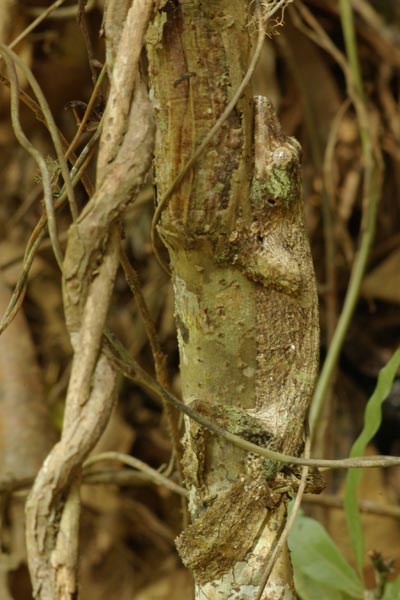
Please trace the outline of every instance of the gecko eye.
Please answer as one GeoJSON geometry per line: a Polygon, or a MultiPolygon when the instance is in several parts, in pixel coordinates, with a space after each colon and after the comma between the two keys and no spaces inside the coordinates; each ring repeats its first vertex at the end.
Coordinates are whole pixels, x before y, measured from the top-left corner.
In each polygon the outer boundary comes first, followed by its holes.
{"type": "Polygon", "coordinates": [[[277,204],[277,200],[274,198],[268,198],[267,200],[267,204],[271,207],[273,207],[277,204]]]}
{"type": "Polygon", "coordinates": [[[293,154],[290,149],[285,146],[280,146],[274,150],[272,156],[272,160],[275,165],[279,167],[283,167],[290,163],[293,158],[293,154]]]}

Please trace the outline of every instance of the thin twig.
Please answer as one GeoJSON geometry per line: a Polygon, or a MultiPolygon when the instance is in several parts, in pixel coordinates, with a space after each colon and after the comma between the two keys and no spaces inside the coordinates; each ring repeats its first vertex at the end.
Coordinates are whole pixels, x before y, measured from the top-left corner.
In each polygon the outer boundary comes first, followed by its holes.
{"type": "Polygon", "coordinates": [[[0,44],[0,50],[3,55],[7,55],[22,71],[26,77],[38,101],[46,122],[47,127],[53,142],[60,168],[66,187],[68,199],[73,220],[76,220],[78,213],[72,184],[69,175],[67,163],[64,156],[60,137],[52,114],[46,99],[37,81],[32,72],[20,57],[3,44],[0,44]]]}
{"type": "Polygon", "coordinates": [[[122,27],[118,56],[112,74],[109,101],[106,108],[101,141],[103,164],[98,163],[96,192],[69,231],[63,274],[63,296],[66,324],[74,351],[66,402],[61,440],[52,450],[37,477],[26,505],[28,561],[35,596],[42,599],[57,597],[74,598],[78,592],[77,576],[79,559],[76,532],[79,514],[79,490],[81,466],[103,432],[114,405],[117,372],[102,350],[102,336],[118,266],[120,240],[118,222],[127,205],[143,185],[151,163],[153,144],[154,123],[148,95],[135,58],[140,56],[153,4],[147,0],[135,0],[122,27]],[[118,146],[110,145],[109,139],[112,123],[108,107],[111,101],[113,114],[120,114],[120,99],[127,110],[123,113],[118,146]],[[121,73],[126,66],[134,72],[128,82],[116,80],[114,72],[121,73]]]}
{"type": "Polygon", "coordinates": [[[127,351],[111,332],[106,330],[104,340],[106,344],[105,351],[113,364],[123,375],[159,398],[164,398],[200,425],[247,452],[252,452],[268,459],[286,464],[294,464],[320,468],[338,469],[359,468],[387,467],[400,465],[400,457],[386,456],[372,456],[334,460],[320,459],[309,459],[287,455],[265,448],[261,447],[223,429],[191,408],[162,387],[131,357],[127,351]]]}
{"type": "MultiPolygon", "coordinates": [[[[329,205],[332,212],[336,202],[336,187],[333,175],[334,171],[334,159],[336,146],[339,132],[339,128],[345,115],[349,108],[351,101],[347,98],[342,104],[336,114],[332,122],[325,149],[323,161],[323,175],[324,183],[329,205]]],[[[332,279],[327,276],[327,289],[325,295],[327,306],[332,302],[332,295],[334,298],[335,309],[332,315],[327,309],[327,345],[330,345],[337,322],[337,290],[332,288],[332,279]]],[[[328,273],[334,269],[336,265],[329,265],[328,259],[326,262],[326,269],[328,273]]],[[[334,235],[331,229],[330,236],[334,235]]],[[[333,223],[331,223],[331,228],[333,227],[333,223]]],[[[336,227],[339,224],[335,223],[336,227]]]]}
{"type": "Polygon", "coordinates": [[[37,226],[31,236],[31,243],[29,251],[25,254],[24,259],[23,268],[13,292],[7,309],[0,322],[0,334],[10,325],[21,307],[26,291],[28,274],[37,250],[46,233],[46,229],[38,229],[37,226]]]}
{"type": "MultiPolygon", "coordinates": [[[[23,257],[23,263],[22,270],[6,310],[0,321],[0,334],[10,325],[18,311],[22,303],[26,290],[29,271],[40,245],[46,234],[47,222],[47,217],[44,213],[41,217],[35,227],[28,241],[23,257]]],[[[100,125],[80,154],[71,172],[72,183],[74,187],[81,179],[83,173],[87,166],[93,152],[101,131],[100,125]]],[[[60,193],[59,198],[55,201],[54,205],[55,211],[63,206],[67,198],[65,186],[60,193]]]]}
{"type": "Polygon", "coordinates": [[[78,129],[65,154],[65,158],[68,159],[74,151],[79,141],[91,112],[104,77],[106,73],[106,65],[104,65],[101,70],[99,74],[88,103],[84,114],[80,122],[78,129]]]}
{"type": "MultiPolygon", "coordinates": [[[[369,500],[358,500],[358,506],[360,511],[365,513],[377,515],[384,517],[400,519],[400,506],[390,505],[384,506],[369,500]]],[[[302,501],[306,504],[309,504],[331,508],[343,509],[343,498],[335,495],[323,493],[322,495],[317,495],[305,494],[302,501]]]]}
{"type": "MultiPolygon", "coordinates": [[[[123,268],[126,280],[136,301],[138,307],[142,317],[151,348],[154,364],[156,379],[161,386],[168,389],[169,387],[169,379],[166,366],[167,358],[161,348],[155,325],[145,300],[142,292],[138,275],[130,262],[121,243],[120,254],[120,261],[123,268]]],[[[164,399],[162,399],[163,410],[167,420],[168,430],[171,440],[173,449],[172,464],[175,462],[179,476],[179,480],[182,484],[184,477],[181,462],[182,452],[179,440],[181,436],[179,429],[178,412],[164,399]]],[[[187,526],[189,522],[189,517],[186,502],[182,506],[184,525],[187,526]]]]}
{"type": "MultiPolygon", "coordinates": [[[[34,114],[36,119],[40,122],[44,124],[47,129],[48,127],[44,113],[39,105],[28,93],[21,89],[19,89],[19,98],[34,114]]],[[[93,196],[94,188],[87,174],[82,174],[82,183],[89,197],[93,196]]],[[[61,131],[57,129],[57,133],[61,141],[61,144],[64,151],[68,151],[69,143],[61,131]]],[[[10,88],[10,83],[7,77],[0,73],[0,82],[7,87],[10,88]]],[[[72,154],[68,160],[72,165],[77,159],[76,155],[72,154]]]]}
{"type": "MultiPolygon", "coordinates": [[[[286,543],[291,530],[294,524],[296,517],[301,505],[303,495],[305,490],[309,468],[308,466],[303,466],[299,485],[293,505],[292,509],[277,543],[271,552],[271,554],[260,584],[259,590],[255,600],[261,600],[269,578],[280,554],[286,543]]],[[[304,453],[305,458],[310,458],[311,441],[307,425],[304,453]]]]}
{"type": "Polygon", "coordinates": [[[96,85],[97,73],[95,66],[95,59],[94,55],[93,48],[87,25],[85,7],[86,9],[87,0],[78,0],[78,13],[77,18],[79,25],[81,29],[88,57],[89,68],[90,68],[92,80],[93,85],[96,85]]]}
{"type": "Polygon", "coordinates": [[[44,20],[63,4],[66,0],[57,0],[48,7],[42,9],[35,20],[30,23],[8,46],[9,49],[12,49],[16,46],[30,33],[44,20]]]}
{"type": "Polygon", "coordinates": [[[145,474],[148,479],[158,485],[162,485],[174,492],[184,497],[187,497],[187,492],[183,487],[178,485],[142,461],[129,455],[118,452],[110,451],[109,452],[105,452],[89,457],[82,466],[87,474],[87,467],[88,467],[99,462],[108,461],[117,461],[130,466],[145,474]]]}
{"type": "Polygon", "coordinates": [[[359,61],[355,30],[353,20],[353,9],[350,2],[347,0],[339,0],[339,14],[340,14],[342,30],[344,38],[346,53],[349,63],[349,68],[353,84],[358,95],[364,106],[366,105],[366,101],[364,93],[361,70],[359,61]]]}
{"type": "MultiPolygon", "coordinates": [[[[336,47],[318,22],[302,2],[298,2],[295,6],[310,28],[306,32],[317,44],[325,49],[342,68],[346,81],[348,94],[355,108],[359,124],[364,167],[363,211],[359,249],[354,261],[347,291],[342,310],[317,383],[310,411],[310,421],[311,435],[313,436],[317,427],[318,420],[331,382],[350,322],[354,312],[366,266],[375,231],[377,211],[381,190],[381,157],[374,141],[365,101],[361,76],[358,62],[352,13],[347,2],[340,3],[343,33],[350,63],[349,65],[342,53],[336,47]]],[[[299,26],[304,30],[304,26],[299,26]]]]}
{"type": "Polygon", "coordinates": [[[168,383],[168,374],[166,370],[166,363],[167,357],[162,351],[155,325],[143,295],[140,284],[139,278],[137,273],[131,264],[121,243],[120,254],[120,260],[124,273],[126,281],[128,285],[140,311],[151,348],[154,364],[156,379],[162,386],[167,387],[168,383]]]}
{"type": "Polygon", "coordinates": [[[329,134],[325,149],[322,168],[325,193],[325,205],[324,233],[327,249],[325,258],[326,274],[326,284],[327,288],[325,292],[326,310],[326,319],[327,345],[331,343],[337,322],[337,301],[336,278],[335,251],[333,212],[335,204],[335,186],[333,180],[333,160],[338,134],[338,130],[343,118],[349,107],[349,100],[346,99],[338,111],[331,125],[329,134]]]}
{"type": "MultiPolygon", "coordinates": [[[[70,176],[73,181],[73,185],[75,185],[82,179],[82,175],[84,171],[87,167],[88,163],[92,157],[97,143],[101,134],[102,128],[102,121],[100,121],[94,133],[87,143],[81,151],[79,155],[71,169],[70,176]]],[[[66,199],[66,191],[65,186],[61,192],[66,199]]]]}
{"type": "MultiPolygon", "coordinates": [[[[145,473],[131,468],[91,470],[83,473],[82,483],[85,485],[114,485],[122,487],[141,487],[152,483],[145,473]]],[[[183,498],[185,498],[187,494],[186,490],[182,489],[185,493],[185,496],[179,494],[183,498]]]]}
{"type": "MultiPolygon", "coordinates": [[[[105,484],[123,486],[132,486],[137,485],[139,481],[144,483],[150,479],[141,471],[134,471],[131,469],[113,470],[86,470],[83,474],[83,484],[92,485],[105,484]]],[[[386,518],[395,519],[400,520],[400,507],[393,505],[381,505],[369,500],[358,500],[358,505],[361,512],[386,518]]],[[[302,499],[302,504],[307,504],[341,510],[343,509],[343,498],[325,492],[321,495],[305,494],[302,499]]],[[[34,477],[16,478],[11,477],[0,479],[0,494],[4,493],[8,494],[30,489],[34,480],[34,477]]],[[[187,492],[184,488],[180,488],[185,496],[187,496],[187,492]]]]}
{"type": "Polygon", "coordinates": [[[258,26],[258,37],[256,47],[247,70],[241,82],[232,98],[221,115],[207,134],[202,142],[189,159],[158,203],[152,220],[151,231],[151,237],[154,253],[159,263],[168,275],[170,270],[163,260],[158,250],[157,243],[157,227],[162,213],[167,207],[171,196],[204,151],[215,135],[232,112],[244,90],[247,86],[253,74],[261,53],[263,47],[265,34],[265,26],[268,19],[278,10],[284,5],[287,4],[287,0],[282,0],[264,16],[259,9],[257,18],[258,26]]]}
{"type": "MultiPolygon", "coordinates": [[[[94,458],[93,463],[103,460],[103,455],[96,455],[88,459],[83,465],[84,469],[82,476],[82,483],[88,485],[95,485],[104,484],[122,486],[135,486],[139,484],[155,483],[166,487],[183,498],[187,498],[188,494],[186,489],[172,481],[164,475],[153,469],[141,461],[128,455],[110,452],[111,453],[105,453],[104,460],[115,460],[127,464],[135,469],[97,469],[93,470],[85,467],[91,466],[91,458],[94,458]],[[112,455],[116,454],[121,456],[107,456],[108,454],[112,455]]],[[[0,495],[9,494],[29,491],[34,481],[34,477],[9,477],[0,479],[0,495]]]]}
{"type": "Polygon", "coordinates": [[[50,178],[50,175],[45,160],[42,155],[33,145],[25,135],[20,125],[19,112],[19,97],[18,93],[19,83],[15,67],[11,58],[0,44],[0,51],[5,61],[11,85],[11,118],[14,132],[20,144],[33,158],[38,166],[41,176],[44,195],[44,201],[48,222],[49,233],[55,257],[61,271],[62,265],[63,257],[58,238],[57,229],[50,178]]]}
{"type": "MultiPolygon", "coordinates": [[[[323,178],[323,190],[321,198],[325,252],[324,260],[325,266],[325,285],[324,292],[326,321],[325,325],[326,339],[326,347],[330,346],[337,324],[339,311],[338,300],[337,280],[336,247],[335,232],[337,228],[337,219],[335,219],[335,202],[336,198],[334,176],[334,155],[337,139],[338,129],[344,115],[348,109],[350,102],[347,98],[340,108],[331,124],[321,167],[323,178]]],[[[318,430],[314,438],[314,449],[323,448],[321,454],[325,456],[330,449],[329,444],[332,440],[332,432],[334,427],[332,417],[335,413],[336,397],[331,392],[326,397],[324,407],[320,414],[318,430]]],[[[331,382],[335,375],[332,374],[331,382]]]]}
{"type": "MultiPolygon", "coordinates": [[[[69,6],[58,9],[54,12],[48,15],[50,19],[55,20],[61,20],[74,18],[78,16],[79,7],[78,4],[69,6]]],[[[45,7],[37,6],[26,6],[24,10],[28,15],[35,16],[39,15],[40,16],[45,9],[45,7]]],[[[85,7],[85,13],[91,12],[96,5],[96,0],[89,0],[85,7]]]]}

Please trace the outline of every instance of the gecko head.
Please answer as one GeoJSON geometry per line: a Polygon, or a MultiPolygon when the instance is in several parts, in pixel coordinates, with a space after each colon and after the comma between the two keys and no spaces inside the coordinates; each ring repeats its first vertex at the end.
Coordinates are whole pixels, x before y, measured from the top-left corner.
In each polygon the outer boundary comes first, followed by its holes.
{"type": "Polygon", "coordinates": [[[286,206],[288,209],[300,196],[300,159],[301,147],[295,138],[290,137],[286,137],[284,141],[280,140],[270,151],[265,172],[265,189],[267,193],[266,204],[271,207],[286,206]]]}
{"type": "Polygon", "coordinates": [[[254,205],[260,208],[268,206],[285,209],[290,209],[297,204],[301,196],[300,191],[300,144],[293,138],[286,135],[283,130],[272,103],[266,98],[258,95],[254,100],[255,117],[254,126],[254,175],[252,183],[252,200],[254,205]]]}

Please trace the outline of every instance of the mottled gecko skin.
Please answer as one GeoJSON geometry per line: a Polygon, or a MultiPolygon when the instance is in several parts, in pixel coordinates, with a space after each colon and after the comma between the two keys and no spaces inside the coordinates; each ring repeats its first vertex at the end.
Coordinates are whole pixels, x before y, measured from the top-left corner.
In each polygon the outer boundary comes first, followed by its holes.
{"type": "MultiPolygon", "coordinates": [[[[272,105],[266,97],[256,97],[255,101],[254,168],[249,204],[236,219],[230,238],[230,248],[224,259],[255,285],[256,323],[254,334],[257,341],[256,367],[256,402],[253,409],[222,405],[218,400],[194,400],[190,406],[221,427],[246,439],[291,455],[299,454],[303,444],[303,428],[317,375],[319,347],[318,310],[315,278],[309,245],[304,226],[300,163],[300,147],[296,140],[284,134],[272,105]]],[[[195,491],[192,507],[193,523],[177,538],[177,547],[184,563],[191,569],[198,583],[212,581],[223,575],[238,561],[244,560],[258,534],[267,510],[273,511],[282,500],[273,490],[293,489],[293,473],[287,487],[285,472],[279,473],[280,465],[257,457],[255,461],[244,452],[242,456],[242,475],[220,492],[216,498],[207,499],[207,478],[210,472],[207,462],[208,441],[201,427],[192,422],[189,429],[183,465],[189,488],[195,491]]],[[[310,489],[321,489],[320,481],[315,487],[313,474],[310,489]]]]}
{"type": "Polygon", "coordinates": [[[257,344],[256,407],[252,414],[259,417],[274,438],[274,448],[289,454],[297,454],[302,446],[303,425],[311,399],[318,371],[319,344],[318,305],[315,277],[309,244],[304,225],[304,215],[301,180],[300,146],[296,140],[284,134],[272,104],[267,98],[259,96],[255,98],[255,156],[254,175],[251,192],[251,225],[237,222],[236,253],[233,260],[247,276],[259,284],[256,289],[257,317],[257,344]]]}

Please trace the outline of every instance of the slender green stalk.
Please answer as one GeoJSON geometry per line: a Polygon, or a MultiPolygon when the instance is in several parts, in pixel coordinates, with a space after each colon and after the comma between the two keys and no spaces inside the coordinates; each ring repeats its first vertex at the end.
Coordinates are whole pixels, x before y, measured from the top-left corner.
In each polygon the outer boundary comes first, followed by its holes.
{"type": "Polygon", "coordinates": [[[363,200],[364,208],[359,249],[354,262],[342,311],[327,354],[316,388],[310,412],[310,423],[311,435],[314,435],[322,408],[331,382],[349,325],[355,309],[375,232],[377,211],[381,192],[380,179],[380,162],[374,152],[373,140],[369,122],[358,57],[352,12],[349,0],[340,0],[339,5],[347,56],[350,68],[347,77],[351,77],[348,83],[349,94],[353,91],[352,100],[354,104],[359,122],[361,143],[364,160],[364,194],[363,200]]]}
{"type": "Polygon", "coordinates": [[[360,246],[359,250],[355,259],[343,308],[341,313],[316,387],[310,412],[310,428],[313,436],[315,431],[320,413],[339,357],[348,328],[350,322],[354,312],[359,295],[360,289],[375,231],[376,214],[380,196],[380,188],[376,171],[374,169],[375,177],[371,174],[369,203],[367,223],[362,235],[360,246]]]}
{"type": "Polygon", "coordinates": [[[353,82],[356,92],[365,105],[365,99],[361,71],[357,49],[357,44],[354,25],[352,8],[351,5],[350,0],[339,0],[339,7],[342,30],[344,38],[346,53],[352,74],[353,82]]]}

